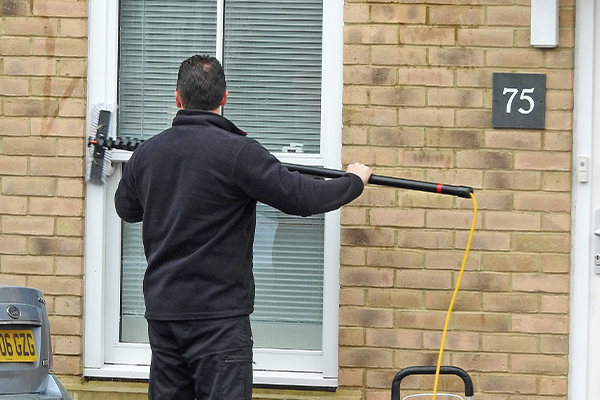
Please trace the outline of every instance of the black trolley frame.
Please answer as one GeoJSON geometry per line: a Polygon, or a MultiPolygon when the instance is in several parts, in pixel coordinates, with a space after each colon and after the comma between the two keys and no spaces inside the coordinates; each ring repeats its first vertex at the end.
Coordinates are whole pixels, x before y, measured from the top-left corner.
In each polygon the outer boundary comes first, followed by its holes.
{"type": "MultiPolygon", "coordinates": [[[[406,377],[412,375],[436,375],[436,366],[411,366],[403,369],[396,374],[392,382],[391,391],[391,400],[400,400],[400,389],[401,381],[406,377]]],[[[472,400],[474,391],[471,377],[466,371],[461,368],[453,366],[440,366],[440,375],[455,375],[459,377],[463,380],[465,388],[465,400],[472,400]]]]}

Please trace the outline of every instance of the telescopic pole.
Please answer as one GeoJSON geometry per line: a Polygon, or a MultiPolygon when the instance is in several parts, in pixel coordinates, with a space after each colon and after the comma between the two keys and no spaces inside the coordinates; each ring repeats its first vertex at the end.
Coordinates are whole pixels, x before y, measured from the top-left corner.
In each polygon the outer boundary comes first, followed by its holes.
{"type": "MultiPolygon", "coordinates": [[[[372,175],[367,183],[379,185],[414,190],[435,193],[457,196],[463,198],[470,198],[473,192],[473,188],[465,186],[456,186],[439,183],[412,180],[376,175],[372,175]]],[[[345,175],[345,171],[326,168],[286,163],[281,164],[291,171],[296,171],[300,173],[310,175],[327,178],[335,178],[345,175]]]]}

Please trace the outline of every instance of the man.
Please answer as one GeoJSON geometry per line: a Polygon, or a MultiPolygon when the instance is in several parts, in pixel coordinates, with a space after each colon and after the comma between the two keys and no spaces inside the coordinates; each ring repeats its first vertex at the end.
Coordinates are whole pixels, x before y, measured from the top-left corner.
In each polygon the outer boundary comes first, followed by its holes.
{"type": "Polygon", "coordinates": [[[319,180],[290,172],[258,142],[249,138],[231,122],[218,114],[228,97],[222,65],[213,57],[196,55],[184,61],[179,69],[175,99],[179,109],[171,127],[140,145],[127,164],[115,195],[115,206],[120,217],[127,222],[143,222],[143,243],[148,264],[143,285],[152,357],[149,386],[149,400],[190,399],[235,400],[252,398],[252,342],[249,318],[254,306],[254,281],[252,271],[252,257],[257,201],[270,205],[286,213],[305,216],[334,210],[358,197],[372,173],[371,169],[361,164],[351,164],[343,177],[330,180],[319,180]]]}

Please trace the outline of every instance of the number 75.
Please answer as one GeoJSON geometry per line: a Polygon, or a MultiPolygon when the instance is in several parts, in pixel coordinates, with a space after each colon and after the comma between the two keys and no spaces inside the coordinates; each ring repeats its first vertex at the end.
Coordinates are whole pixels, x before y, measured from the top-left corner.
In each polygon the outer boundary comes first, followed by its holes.
{"type": "MultiPolygon", "coordinates": [[[[518,110],[519,113],[524,114],[528,114],[532,112],[534,108],[535,104],[533,98],[527,95],[534,92],[534,88],[524,88],[521,92],[520,99],[528,101],[529,105],[529,109],[523,109],[521,106],[518,110]]],[[[507,93],[511,93],[510,97],[507,103],[506,109],[506,113],[509,114],[511,113],[512,103],[515,97],[519,91],[517,88],[511,88],[505,87],[503,91],[503,95],[506,95],[507,93]]]]}

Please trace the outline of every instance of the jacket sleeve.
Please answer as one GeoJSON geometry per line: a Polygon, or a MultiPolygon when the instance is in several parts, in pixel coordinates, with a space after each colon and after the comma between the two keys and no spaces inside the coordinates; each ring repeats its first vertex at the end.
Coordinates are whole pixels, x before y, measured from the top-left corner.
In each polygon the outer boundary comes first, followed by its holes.
{"type": "Polygon", "coordinates": [[[236,161],[233,173],[233,178],[239,188],[255,199],[288,214],[305,216],[332,211],[352,201],[362,193],[364,186],[361,178],[354,174],[348,173],[338,178],[326,180],[303,175],[297,172],[291,172],[281,164],[277,158],[271,154],[256,141],[252,141],[242,149],[236,161]]]}
{"type": "Polygon", "coordinates": [[[144,213],[144,209],[138,196],[135,184],[134,167],[133,155],[132,158],[125,166],[123,171],[123,175],[116,190],[114,200],[116,211],[120,218],[127,222],[133,223],[142,221],[144,213]]]}

